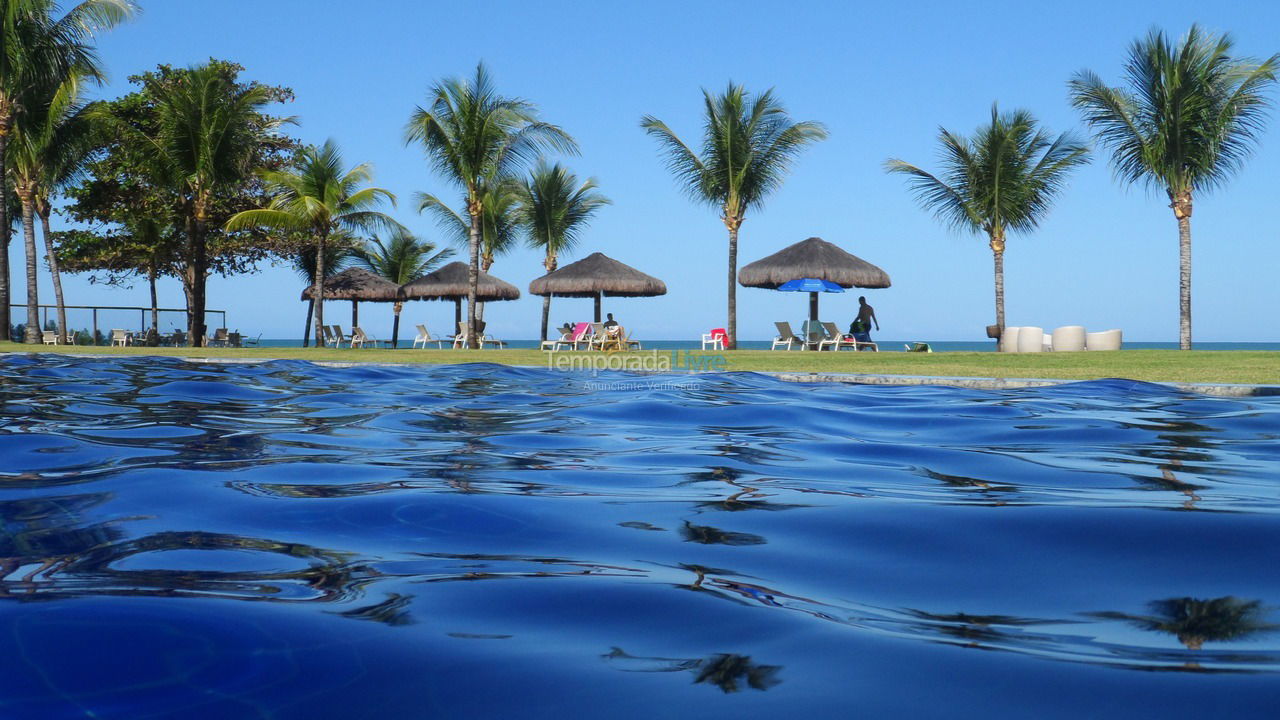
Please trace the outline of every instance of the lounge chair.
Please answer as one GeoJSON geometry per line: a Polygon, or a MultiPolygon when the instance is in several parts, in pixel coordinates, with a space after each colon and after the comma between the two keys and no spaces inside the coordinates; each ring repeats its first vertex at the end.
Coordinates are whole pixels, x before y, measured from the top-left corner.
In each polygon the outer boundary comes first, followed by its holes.
{"type": "Polygon", "coordinates": [[[631,339],[625,327],[618,325],[614,333],[605,333],[604,338],[601,342],[601,349],[607,351],[626,351],[631,349],[633,344],[639,350],[640,342],[631,339]]]}
{"type": "Polygon", "coordinates": [[[788,351],[792,350],[793,345],[798,346],[802,349],[805,347],[803,341],[793,333],[788,322],[774,322],[779,334],[773,341],[771,349],[776,350],[780,345],[785,345],[788,351]]]}
{"type": "Polygon", "coordinates": [[[228,346],[234,348],[241,348],[243,339],[241,334],[238,332],[232,332],[228,334],[227,343],[228,346]]]}
{"type": "Polygon", "coordinates": [[[180,347],[186,345],[187,340],[185,332],[180,330],[175,330],[171,335],[169,341],[174,347],[180,347]]]}
{"type": "Polygon", "coordinates": [[[344,342],[349,342],[347,337],[344,334],[340,326],[335,324],[330,326],[333,334],[334,342],[334,347],[341,347],[344,342]]]}
{"type": "Polygon", "coordinates": [[[819,321],[810,320],[806,320],[802,325],[801,335],[807,348],[812,349],[820,349],[822,341],[827,337],[826,332],[819,321]]]}
{"type": "Polygon", "coordinates": [[[331,327],[322,325],[321,327],[323,338],[323,342],[325,346],[330,346],[335,345],[335,337],[331,327]]]}
{"type": "Polygon", "coordinates": [[[57,331],[51,330],[44,330],[42,333],[42,340],[44,345],[55,345],[59,344],[59,339],[57,331]]]}
{"type": "Polygon", "coordinates": [[[913,343],[904,345],[904,352],[914,352],[931,353],[933,352],[928,342],[915,342],[913,343]]]}
{"type": "Polygon", "coordinates": [[[253,338],[247,338],[247,337],[243,339],[243,347],[257,347],[260,345],[261,337],[261,332],[259,335],[253,338]]]}
{"type": "Polygon", "coordinates": [[[112,329],[111,334],[111,347],[126,347],[129,343],[129,337],[127,332],[123,329],[112,329]]]}
{"type": "Polygon", "coordinates": [[[723,328],[714,328],[708,333],[702,334],[702,350],[707,350],[709,345],[711,350],[725,350],[725,346],[727,341],[727,331],[723,328]]]}
{"type": "Polygon", "coordinates": [[[422,348],[425,349],[427,343],[433,342],[436,343],[438,348],[442,349],[445,340],[441,338],[433,338],[426,327],[421,324],[417,324],[418,335],[414,338],[413,347],[417,347],[418,343],[422,343],[422,348]]]}
{"type": "Polygon", "coordinates": [[[572,327],[567,324],[560,329],[560,336],[556,339],[551,339],[545,340],[540,342],[540,349],[547,351],[555,351],[559,350],[562,344],[577,349],[577,344],[585,334],[590,325],[586,323],[579,323],[577,327],[572,327]]]}
{"type": "MultiPolygon", "coordinates": [[[[459,322],[457,334],[453,338],[452,348],[456,349],[467,349],[467,323],[459,322]]],[[[477,333],[477,340],[478,344],[482,349],[484,340],[481,333],[477,333]]]]}
{"type": "Polygon", "coordinates": [[[620,346],[622,350],[641,350],[642,346],[640,341],[631,338],[628,331],[624,328],[620,328],[619,337],[620,335],[620,346]]]}
{"type": "Polygon", "coordinates": [[[503,341],[497,339],[491,335],[486,334],[486,323],[483,321],[479,321],[477,327],[481,348],[486,343],[494,344],[500,348],[505,348],[507,344],[503,341]]]}
{"type": "Polygon", "coordinates": [[[228,343],[228,333],[227,328],[217,328],[214,335],[208,339],[208,344],[212,347],[226,347],[228,343]]]}
{"type": "Polygon", "coordinates": [[[824,331],[825,337],[819,341],[818,349],[821,350],[825,347],[831,347],[833,351],[837,351],[842,347],[852,347],[856,350],[858,346],[857,340],[851,335],[842,333],[837,327],[834,322],[822,322],[820,324],[824,331]]]}
{"type": "Polygon", "coordinates": [[[374,348],[378,347],[378,341],[373,337],[369,335],[358,326],[353,326],[353,329],[350,342],[350,346],[354,348],[358,346],[363,348],[367,345],[372,344],[374,348]]]}

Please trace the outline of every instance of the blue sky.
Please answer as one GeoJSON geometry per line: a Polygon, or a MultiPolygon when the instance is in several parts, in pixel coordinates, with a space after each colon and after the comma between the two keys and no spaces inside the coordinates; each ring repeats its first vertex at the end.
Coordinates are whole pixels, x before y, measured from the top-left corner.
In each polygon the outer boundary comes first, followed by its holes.
{"type": "MultiPolygon", "coordinates": [[[[716,210],[689,202],[664,168],[654,143],[637,126],[642,114],[655,114],[691,142],[698,139],[701,87],[718,90],[731,80],[756,91],[773,87],[795,119],[825,122],[831,136],[801,156],[787,182],[762,211],[747,216],[740,239],[740,265],[810,236],[819,236],[887,270],[894,287],[865,293],[877,310],[884,338],[977,341],[993,317],[992,260],[984,239],[948,232],[914,204],[900,177],[885,175],[880,165],[890,156],[933,167],[938,126],[968,133],[988,117],[991,103],[1029,109],[1053,131],[1084,130],[1067,102],[1065,84],[1073,72],[1088,67],[1117,84],[1126,47],[1154,25],[1180,36],[1192,22],[1233,34],[1240,54],[1263,57],[1279,51],[1280,4],[1259,2],[883,3],[648,2],[644,3],[534,2],[438,3],[386,0],[355,5],[324,0],[144,0],[140,18],[101,37],[100,50],[112,80],[99,94],[110,98],[128,91],[126,77],[164,63],[187,66],[214,56],[243,64],[246,77],[295,89],[297,101],[279,111],[300,118],[293,133],[309,143],[335,138],[350,163],[372,162],[377,183],[401,196],[397,218],[427,239],[442,240],[432,221],[409,210],[415,190],[453,198],[458,191],[431,171],[418,148],[403,145],[403,126],[434,80],[471,73],[478,59],[487,62],[502,92],[535,101],[545,118],[574,134],[583,152],[565,162],[582,177],[594,176],[614,203],[597,215],[576,258],[597,250],[665,280],[670,292],[662,298],[606,300],[606,306],[642,339],[693,338],[724,321],[727,239],[716,210]]],[[[1177,251],[1175,222],[1163,196],[1114,183],[1104,155],[1078,173],[1037,233],[1011,238],[1005,264],[1009,325],[1120,327],[1132,341],[1174,341],[1177,336],[1177,251]]],[[[1195,340],[1280,340],[1280,324],[1259,318],[1280,305],[1280,283],[1260,281],[1280,266],[1280,218],[1272,210],[1280,161],[1280,119],[1273,118],[1257,155],[1225,189],[1197,198],[1193,217],[1195,340]]],[[[209,280],[209,307],[228,310],[230,327],[269,337],[300,337],[304,313],[297,277],[285,269],[263,266],[257,274],[209,280]]],[[[804,296],[738,288],[739,332],[743,340],[772,337],[774,320],[800,320],[808,309],[804,296]]],[[[541,299],[528,295],[485,312],[492,332],[513,339],[536,337],[541,299]]],[[[145,282],[129,290],[92,285],[82,276],[63,280],[69,304],[145,305],[145,282]]],[[[537,252],[522,249],[498,260],[492,272],[523,289],[543,272],[537,252]]],[[[410,303],[403,319],[443,333],[452,320],[452,304],[410,303]]],[[[825,296],[822,317],[847,323],[856,310],[857,292],[825,296]]],[[[589,318],[590,300],[556,299],[552,321],[589,318]]],[[[364,307],[361,322],[376,335],[389,336],[390,308],[364,307]]],[[[10,249],[16,302],[24,299],[20,237],[10,249]]],[[[176,279],[161,284],[161,305],[183,307],[176,279]]],[[[104,316],[102,325],[137,324],[136,315],[104,316]]],[[[331,317],[348,321],[349,303],[331,303],[331,317]]],[[[53,302],[47,279],[40,286],[42,302],[53,302]]]]}

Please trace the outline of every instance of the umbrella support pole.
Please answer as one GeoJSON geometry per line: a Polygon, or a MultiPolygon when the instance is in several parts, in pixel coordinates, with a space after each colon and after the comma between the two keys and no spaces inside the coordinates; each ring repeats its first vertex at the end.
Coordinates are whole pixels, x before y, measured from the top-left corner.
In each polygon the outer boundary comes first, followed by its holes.
{"type": "Polygon", "coordinates": [[[352,327],[353,329],[358,326],[359,321],[358,318],[358,301],[352,300],[352,327]]]}
{"type": "Polygon", "coordinates": [[[461,332],[460,328],[462,321],[462,301],[460,297],[455,300],[455,321],[453,331],[455,334],[461,332]]]}
{"type": "Polygon", "coordinates": [[[596,292],[594,299],[594,322],[598,323],[601,322],[601,313],[602,293],[596,292]]]}

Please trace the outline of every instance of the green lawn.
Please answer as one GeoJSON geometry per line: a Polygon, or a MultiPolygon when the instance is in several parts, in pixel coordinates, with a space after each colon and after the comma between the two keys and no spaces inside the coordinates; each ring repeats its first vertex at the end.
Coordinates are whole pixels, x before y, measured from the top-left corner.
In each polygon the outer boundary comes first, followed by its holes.
{"type": "MultiPolygon", "coordinates": [[[[1094,353],[1003,354],[970,352],[920,353],[889,352],[877,353],[740,350],[724,353],[726,371],[779,371],[1013,378],[1043,378],[1077,380],[1113,377],[1159,382],[1280,384],[1280,352],[1258,351],[1209,351],[1143,350],[1094,353]]],[[[492,350],[348,349],[258,348],[235,349],[64,347],[56,348],[0,342],[0,352],[48,352],[103,355],[153,355],[239,359],[295,359],[335,362],[414,363],[438,364],[485,362],[530,366],[546,366],[549,354],[533,349],[492,350]]],[[[709,360],[716,354],[691,351],[693,356],[709,360]]],[[[659,351],[659,357],[670,357],[670,351],[659,351]]],[[[556,353],[569,356],[587,353],[556,353]]]]}

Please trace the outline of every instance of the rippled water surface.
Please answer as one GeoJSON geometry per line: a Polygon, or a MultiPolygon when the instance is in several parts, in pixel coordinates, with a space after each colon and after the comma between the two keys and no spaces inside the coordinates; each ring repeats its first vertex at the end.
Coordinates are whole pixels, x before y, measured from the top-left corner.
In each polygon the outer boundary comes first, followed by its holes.
{"type": "Polygon", "coordinates": [[[9,355],[0,360],[0,637],[0,718],[301,718],[1184,717],[1272,717],[1280,697],[1280,400],[1207,398],[1127,380],[1014,391],[791,384],[752,374],[636,378],[474,365],[431,368],[325,368],[299,362],[208,366],[169,359],[75,359],[9,355]]]}

